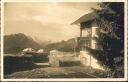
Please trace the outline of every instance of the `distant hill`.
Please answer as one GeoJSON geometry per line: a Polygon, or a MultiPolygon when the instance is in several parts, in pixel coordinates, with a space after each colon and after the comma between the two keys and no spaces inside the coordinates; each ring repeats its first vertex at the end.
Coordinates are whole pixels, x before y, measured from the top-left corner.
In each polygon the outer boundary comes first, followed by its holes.
{"type": "Polygon", "coordinates": [[[34,49],[38,49],[41,48],[41,45],[40,45],[36,42],[29,36],[26,36],[26,35],[22,33],[19,33],[17,34],[5,35],[4,38],[4,53],[8,54],[9,53],[17,53],[21,52],[24,48],[29,48],[29,47],[34,49]]]}
{"type": "Polygon", "coordinates": [[[76,51],[79,51],[79,47],[77,45],[77,43],[76,43],[74,38],[72,38],[66,41],[63,40],[59,42],[53,43],[52,43],[49,41],[37,41],[30,37],[31,36],[26,36],[26,35],[22,33],[18,33],[18,34],[5,35],[4,38],[4,52],[5,54],[9,54],[14,53],[12,54],[16,53],[16,54],[22,51],[23,49],[28,48],[32,48],[38,50],[36,49],[40,49],[43,48],[44,50],[44,51],[48,52],[54,49],[61,51],[68,52],[73,52],[74,50],[74,46],[76,49],[76,51]]]}
{"type": "MultiPolygon", "coordinates": [[[[73,51],[79,52],[81,50],[81,46],[82,46],[86,44],[87,46],[91,46],[89,45],[90,43],[90,38],[88,37],[81,37],[83,38],[77,37],[77,41],[76,42],[76,38],[73,38],[69,39],[66,41],[63,40],[59,42],[49,44],[44,47],[45,50],[48,51],[55,49],[60,51],[69,52],[75,52],[73,51]]],[[[85,48],[84,46],[83,48],[85,48]]]]}
{"type": "Polygon", "coordinates": [[[45,50],[48,51],[55,49],[60,51],[69,52],[73,52],[74,50],[75,44],[76,46],[75,39],[73,38],[66,41],[63,41],[55,43],[52,43],[45,46],[45,50]]]}
{"type": "Polygon", "coordinates": [[[41,45],[43,47],[54,42],[51,42],[51,40],[43,40],[37,37],[33,37],[33,40],[38,43],[40,44],[38,45],[41,45]]]}

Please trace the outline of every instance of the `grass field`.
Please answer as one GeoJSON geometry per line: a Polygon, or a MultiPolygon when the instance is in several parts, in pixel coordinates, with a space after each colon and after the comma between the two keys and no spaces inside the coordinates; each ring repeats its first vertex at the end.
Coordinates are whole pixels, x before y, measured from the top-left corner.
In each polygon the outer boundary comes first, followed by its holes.
{"type": "Polygon", "coordinates": [[[87,78],[106,77],[106,75],[105,71],[97,70],[98,69],[93,69],[89,67],[78,66],[62,67],[53,67],[49,65],[48,61],[49,60],[45,58],[40,61],[39,60],[40,59],[42,58],[40,56],[39,59],[37,58],[39,57],[30,57],[14,56],[5,56],[4,59],[4,77],[7,78],[87,78]],[[37,60],[39,61],[36,61],[37,60]]]}

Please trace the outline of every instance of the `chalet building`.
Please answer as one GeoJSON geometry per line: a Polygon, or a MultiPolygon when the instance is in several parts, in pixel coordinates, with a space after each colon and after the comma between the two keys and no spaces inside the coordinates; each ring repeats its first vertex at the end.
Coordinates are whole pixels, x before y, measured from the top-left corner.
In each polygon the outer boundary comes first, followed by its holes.
{"type": "Polygon", "coordinates": [[[97,35],[98,31],[98,27],[96,23],[95,19],[99,17],[98,16],[96,13],[92,12],[93,13],[86,14],[78,19],[76,21],[71,24],[72,25],[80,25],[80,37],[77,38],[78,42],[77,40],[79,46],[81,47],[81,50],[85,48],[83,47],[89,47],[93,49],[98,49],[98,46],[96,40],[93,38],[98,37],[98,33],[97,35]],[[83,36],[83,30],[85,34],[86,32],[86,36],[83,36]]]}
{"type": "Polygon", "coordinates": [[[84,15],[72,23],[71,25],[79,25],[80,27],[80,35],[81,36],[77,37],[77,43],[78,41],[77,45],[78,45],[80,49],[80,53],[79,58],[80,62],[84,65],[90,66],[94,66],[96,68],[102,68],[98,63],[98,61],[90,55],[88,51],[87,52],[86,47],[93,49],[99,49],[99,47],[95,38],[96,36],[98,39],[98,34],[99,30],[98,25],[96,23],[96,18],[98,18],[98,15],[94,12],[90,12],[92,13],[86,14],[84,15]],[[83,35],[83,33],[86,33],[86,36],[83,35]]]}

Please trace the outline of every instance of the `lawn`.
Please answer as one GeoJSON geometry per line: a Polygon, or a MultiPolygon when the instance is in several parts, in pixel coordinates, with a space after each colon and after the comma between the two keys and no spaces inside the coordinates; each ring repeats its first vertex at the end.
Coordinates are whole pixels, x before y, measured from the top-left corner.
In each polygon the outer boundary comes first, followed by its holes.
{"type": "MultiPolygon", "coordinates": [[[[106,77],[106,72],[102,70],[94,69],[90,67],[84,66],[73,66],[67,67],[69,66],[61,67],[52,67],[50,64],[49,66],[48,60],[43,60],[43,62],[39,62],[35,61],[35,60],[34,58],[34,61],[33,62],[33,57],[25,57],[24,55],[24,57],[18,56],[5,56],[4,59],[4,77],[7,78],[101,78],[106,77]]],[[[34,57],[35,58],[37,58],[38,57],[34,57]]]]}

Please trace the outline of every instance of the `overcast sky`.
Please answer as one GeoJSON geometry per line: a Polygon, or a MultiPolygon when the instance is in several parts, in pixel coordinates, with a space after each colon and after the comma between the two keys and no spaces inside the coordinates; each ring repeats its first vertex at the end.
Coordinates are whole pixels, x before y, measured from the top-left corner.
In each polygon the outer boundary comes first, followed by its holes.
{"type": "Polygon", "coordinates": [[[97,3],[70,3],[72,2],[68,3],[50,2],[48,3],[32,3],[28,2],[30,3],[5,3],[5,25],[4,32],[6,35],[18,33],[23,33],[32,37],[37,40],[38,39],[43,41],[50,40],[55,41],[66,40],[72,38],[76,36],[79,36],[79,26],[75,25],[69,25],[73,22],[78,18],[83,15],[83,14],[88,13],[92,11],[91,8],[98,8],[98,7],[97,3]]]}

